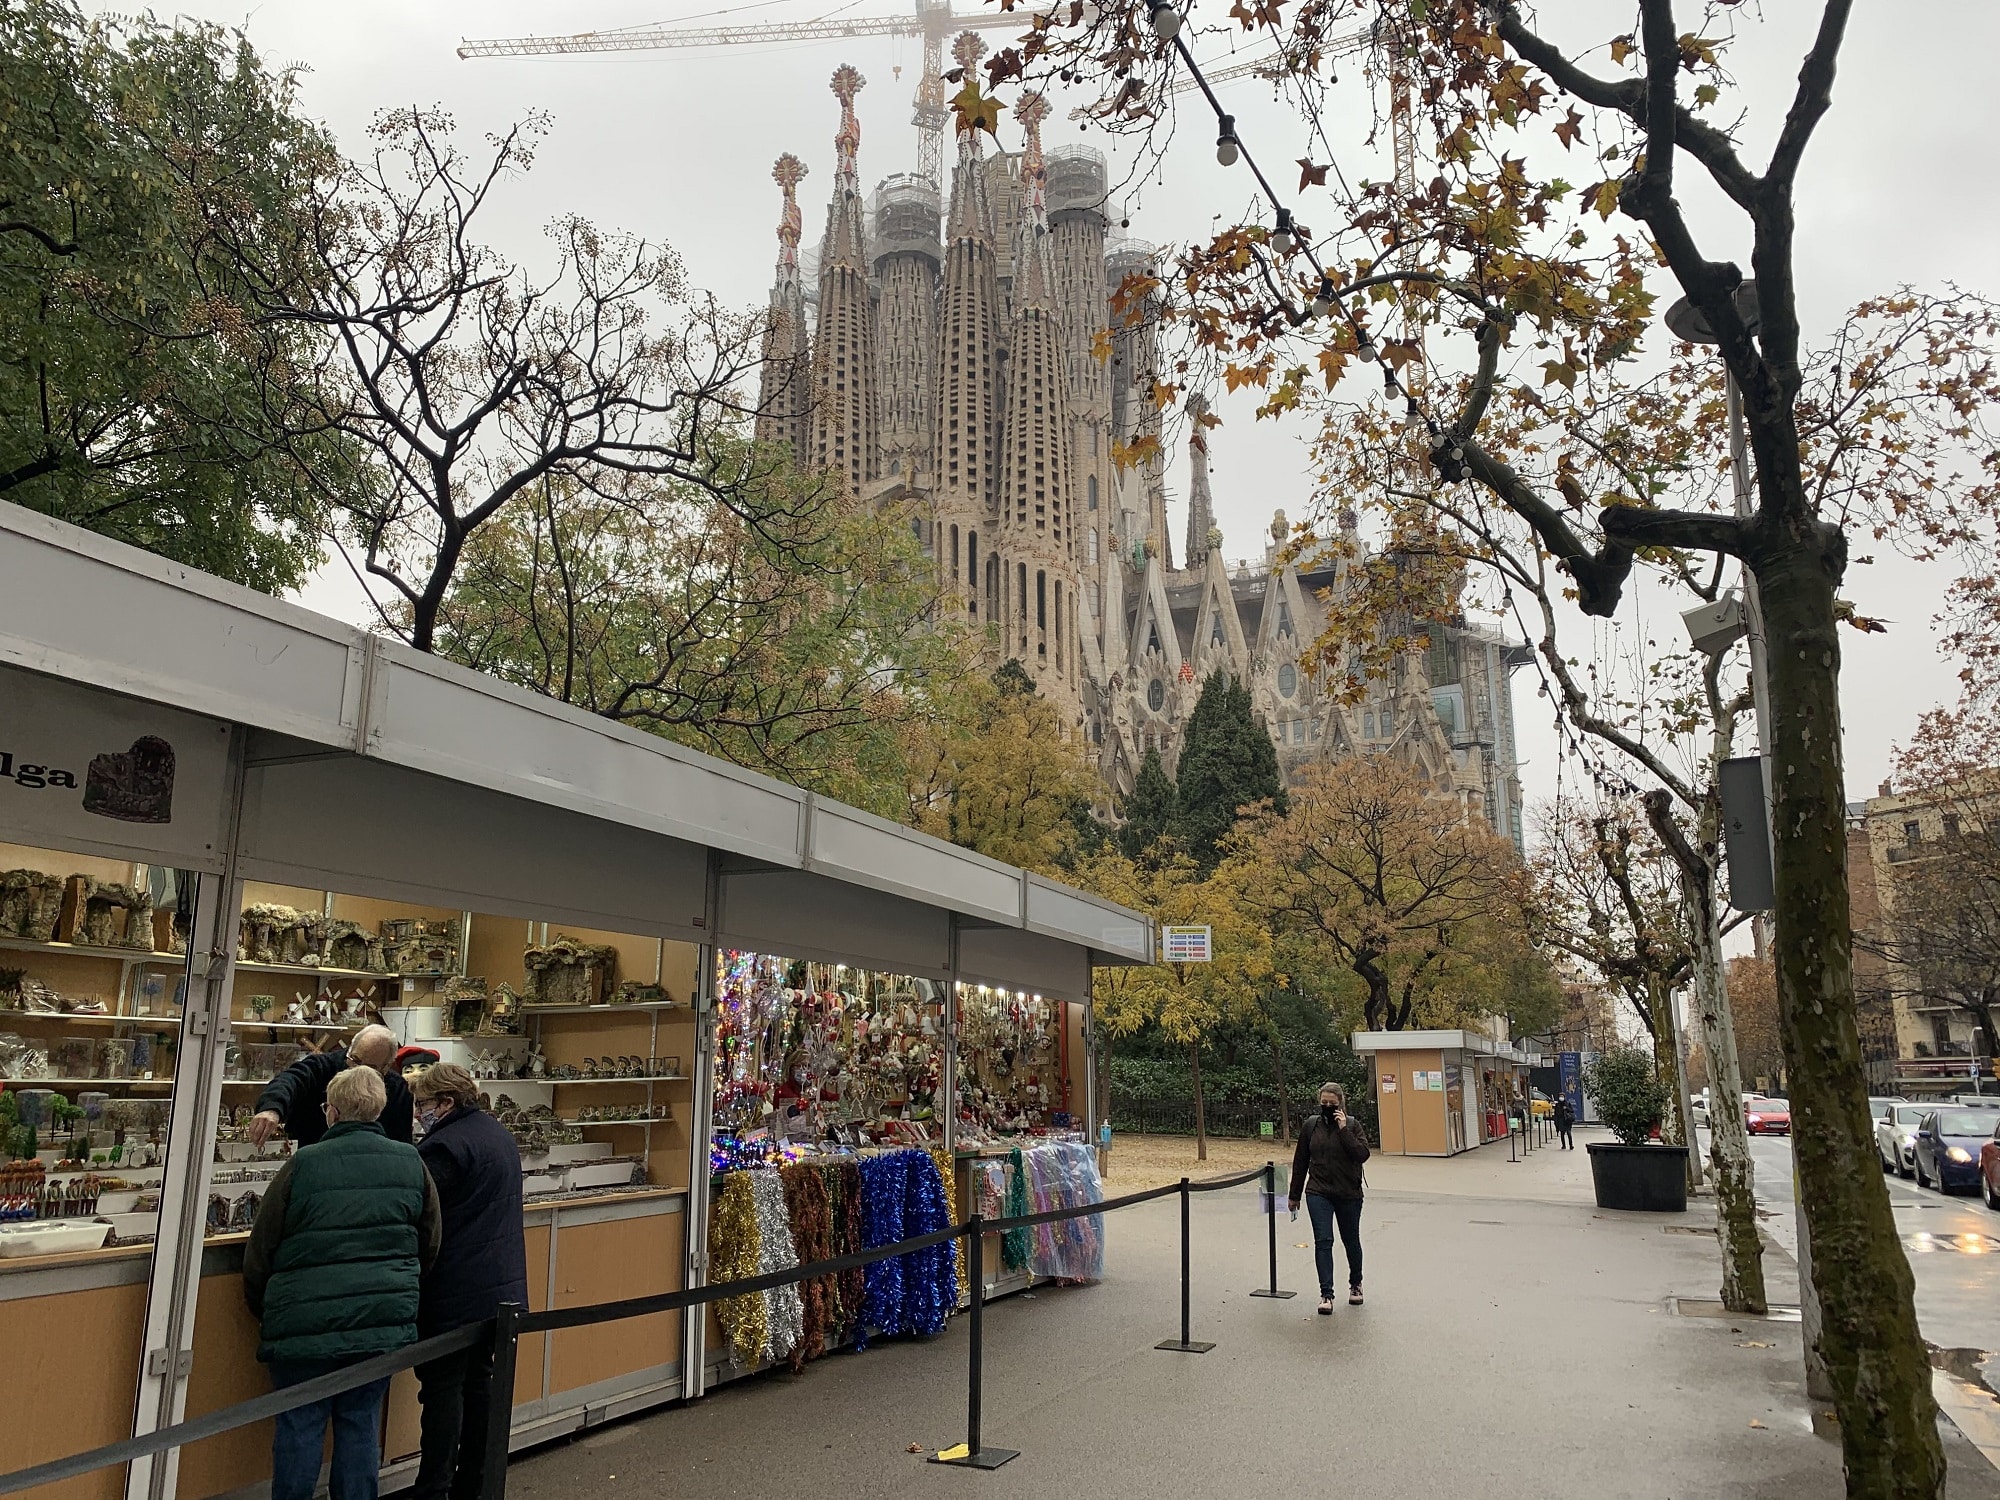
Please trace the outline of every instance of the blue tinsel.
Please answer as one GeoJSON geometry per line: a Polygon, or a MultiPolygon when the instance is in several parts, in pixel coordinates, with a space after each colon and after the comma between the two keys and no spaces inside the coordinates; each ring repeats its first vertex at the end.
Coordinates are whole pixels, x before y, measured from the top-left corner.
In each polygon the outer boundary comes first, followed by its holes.
{"type": "MultiPolygon", "coordinates": [[[[860,1164],[862,1185],[862,1248],[871,1249],[889,1245],[905,1237],[904,1222],[910,1152],[896,1151],[862,1159],[860,1164]]],[[[866,1266],[862,1330],[873,1329],[890,1336],[905,1331],[903,1308],[903,1262],[909,1257],[891,1257],[866,1266]]]]}
{"type": "MultiPolygon", "coordinates": [[[[959,1296],[953,1243],[947,1242],[902,1256],[904,1286],[903,1309],[905,1327],[909,1332],[926,1335],[941,1332],[959,1296]]],[[[908,1168],[904,1220],[904,1237],[917,1237],[950,1227],[950,1220],[944,1186],[937,1164],[926,1152],[912,1150],[906,1153],[912,1159],[908,1168]]]]}

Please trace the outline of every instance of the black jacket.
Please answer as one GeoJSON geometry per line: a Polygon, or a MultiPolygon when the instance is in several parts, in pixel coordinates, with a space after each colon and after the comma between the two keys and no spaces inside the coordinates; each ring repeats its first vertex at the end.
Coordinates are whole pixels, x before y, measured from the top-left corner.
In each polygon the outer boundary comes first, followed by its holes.
{"type": "Polygon", "coordinates": [[[438,1257],[423,1281],[418,1329],[426,1337],[491,1317],[503,1300],[528,1304],[520,1153],[513,1135],[488,1112],[473,1106],[455,1109],[422,1137],[418,1151],[437,1186],[443,1215],[443,1238],[438,1257]]]}
{"type": "Polygon", "coordinates": [[[1554,1106],[1554,1122],[1557,1130],[1567,1130],[1572,1128],[1575,1122],[1574,1112],[1566,1099],[1559,1099],[1554,1106]]]}
{"type": "Polygon", "coordinates": [[[1345,1128],[1335,1132],[1320,1115],[1312,1116],[1301,1130],[1293,1162],[1288,1199],[1296,1204],[1305,1191],[1330,1199],[1359,1199],[1364,1196],[1362,1167],[1371,1151],[1354,1117],[1350,1114],[1345,1128]]]}
{"type": "MultiPolygon", "coordinates": [[[[322,1110],[329,1082],[348,1066],[345,1048],[329,1052],[309,1054],[292,1064],[271,1081],[257,1099],[255,1112],[273,1111],[280,1116],[287,1135],[300,1147],[318,1142],[327,1130],[322,1110]]],[[[399,1074],[384,1075],[388,1102],[378,1122],[387,1138],[406,1144],[413,1142],[413,1105],[408,1087],[399,1074]]]]}

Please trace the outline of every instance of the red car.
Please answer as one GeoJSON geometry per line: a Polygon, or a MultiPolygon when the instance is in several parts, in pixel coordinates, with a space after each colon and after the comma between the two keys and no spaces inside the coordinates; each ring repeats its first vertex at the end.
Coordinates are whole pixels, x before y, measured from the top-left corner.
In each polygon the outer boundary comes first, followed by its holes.
{"type": "Polygon", "coordinates": [[[1746,1131],[1753,1135],[1789,1135],[1791,1122],[1788,1101],[1760,1097],[1748,1096],[1744,1102],[1746,1131]]]}

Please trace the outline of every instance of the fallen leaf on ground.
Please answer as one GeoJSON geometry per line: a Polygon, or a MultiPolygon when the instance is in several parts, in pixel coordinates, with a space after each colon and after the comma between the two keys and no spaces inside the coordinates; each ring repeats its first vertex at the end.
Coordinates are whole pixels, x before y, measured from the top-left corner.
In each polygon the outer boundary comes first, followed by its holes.
{"type": "Polygon", "coordinates": [[[1755,1429],[1767,1429],[1767,1425],[1759,1420],[1753,1419],[1749,1422],[1749,1427],[1755,1429]]]}
{"type": "Polygon", "coordinates": [[[920,1453],[924,1451],[923,1445],[913,1442],[906,1446],[906,1452],[912,1454],[920,1453]]]}
{"type": "Polygon", "coordinates": [[[1747,1348],[1769,1348],[1774,1346],[1770,1341],[1747,1340],[1738,1342],[1736,1347],[1747,1348]]]}

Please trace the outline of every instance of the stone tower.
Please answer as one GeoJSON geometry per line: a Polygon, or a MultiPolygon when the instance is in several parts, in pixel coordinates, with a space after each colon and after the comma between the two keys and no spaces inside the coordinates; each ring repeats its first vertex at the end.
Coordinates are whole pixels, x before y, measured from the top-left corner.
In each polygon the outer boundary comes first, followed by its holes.
{"type": "MultiPolygon", "coordinates": [[[[947,596],[961,598],[972,622],[997,625],[1006,619],[1010,589],[995,545],[1000,515],[997,459],[999,374],[1002,351],[1002,326],[993,227],[978,133],[961,126],[949,205],[937,327],[939,352],[932,472],[936,546],[942,585],[947,596]]],[[[985,49],[977,34],[966,32],[953,45],[960,66],[971,70],[985,49]]]]}
{"type": "Polygon", "coordinates": [[[1190,424],[1189,440],[1190,483],[1184,565],[1191,570],[1201,569],[1211,551],[1211,535],[1216,528],[1210,484],[1207,428],[1204,421],[1209,409],[1206,398],[1196,391],[1187,398],[1186,406],[1190,424]]]}
{"type": "Polygon", "coordinates": [[[844,64],[834,73],[831,87],[842,108],[842,122],[836,138],[837,168],[820,260],[818,320],[813,359],[812,451],[815,465],[839,474],[854,497],[866,494],[877,473],[878,453],[877,367],[864,212],[858,177],[859,126],[853,102],[866,80],[853,68],[844,64]]]}
{"type": "Polygon", "coordinates": [[[934,183],[920,174],[903,174],[886,180],[877,191],[873,215],[876,278],[879,291],[877,318],[881,428],[881,478],[904,491],[927,492],[931,486],[938,359],[937,328],[937,284],[941,257],[939,197],[934,183]]]}
{"type": "Polygon", "coordinates": [[[1072,466],[1073,429],[1068,402],[1068,354],[1050,259],[1040,127],[1050,111],[1044,96],[1032,93],[1021,100],[1017,115],[1028,135],[1020,169],[1024,204],[1015,241],[1013,299],[1000,462],[1000,494],[1004,563],[1014,571],[1012,605],[1002,630],[1004,654],[1019,657],[1043,694],[1079,717],[1080,622],[1072,466]]]}
{"type": "Polygon", "coordinates": [[[777,233],[780,247],[764,338],[756,435],[758,441],[789,444],[795,455],[805,456],[810,435],[811,383],[809,336],[797,251],[802,237],[802,219],[796,196],[797,185],[808,174],[804,164],[789,152],[778,159],[771,174],[783,191],[783,209],[777,233]]]}
{"type": "Polygon", "coordinates": [[[1073,477],[1079,510],[1073,548],[1084,582],[1086,616],[1102,636],[1104,590],[1101,577],[1107,555],[1117,549],[1111,535],[1111,500],[1116,474],[1111,448],[1108,358],[1099,359],[1100,341],[1108,342],[1105,272],[1107,178],[1105,158],[1090,148],[1070,144],[1050,151],[1046,168],[1046,192],[1056,296],[1064,331],[1073,440],[1073,477]]]}

